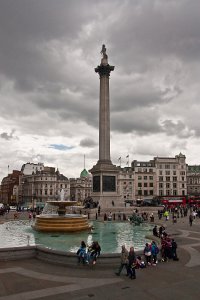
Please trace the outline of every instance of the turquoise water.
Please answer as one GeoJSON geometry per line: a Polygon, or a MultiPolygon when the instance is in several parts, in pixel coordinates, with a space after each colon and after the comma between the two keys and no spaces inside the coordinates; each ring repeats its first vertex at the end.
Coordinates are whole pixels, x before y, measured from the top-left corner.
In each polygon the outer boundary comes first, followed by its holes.
{"type": "Polygon", "coordinates": [[[130,246],[134,246],[136,250],[143,249],[147,239],[144,237],[152,231],[152,225],[148,224],[143,224],[139,226],[135,226],[126,222],[102,222],[96,221],[90,222],[95,228],[90,232],[69,233],[65,234],[59,233],[45,233],[34,231],[31,226],[33,224],[28,221],[22,220],[20,221],[12,221],[0,225],[0,248],[18,246],[24,246],[28,244],[28,239],[30,245],[38,244],[48,248],[65,251],[76,252],[82,240],[84,240],[88,245],[92,243],[92,241],[97,240],[101,246],[103,253],[119,253],[121,250],[121,245],[124,244],[129,248],[130,246]]]}

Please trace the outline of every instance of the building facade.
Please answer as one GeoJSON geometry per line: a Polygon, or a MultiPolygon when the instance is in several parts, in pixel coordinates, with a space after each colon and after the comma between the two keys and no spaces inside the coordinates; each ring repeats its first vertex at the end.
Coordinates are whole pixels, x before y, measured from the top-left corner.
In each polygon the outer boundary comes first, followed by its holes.
{"type": "Polygon", "coordinates": [[[42,170],[37,170],[31,174],[27,175],[21,174],[19,184],[19,205],[23,206],[32,207],[43,207],[48,200],[60,200],[61,191],[63,190],[64,198],[63,200],[69,200],[70,196],[70,184],[68,178],[63,175],[59,173],[59,170],[55,171],[55,168],[49,167],[45,167],[43,166],[42,170]]]}
{"type": "Polygon", "coordinates": [[[200,196],[200,166],[198,165],[188,165],[187,168],[187,194],[189,195],[196,196],[200,196]]]}
{"type": "Polygon", "coordinates": [[[18,190],[21,171],[16,170],[12,170],[14,171],[10,174],[7,175],[9,176],[4,177],[1,183],[1,202],[7,205],[16,205],[17,202],[18,204],[18,190]]]}
{"type": "Polygon", "coordinates": [[[117,180],[117,189],[121,199],[121,203],[123,203],[125,201],[130,201],[134,199],[135,197],[134,178],[134,176],[133,171],[131,167],[127,167],[123,168],[119,168],[119,172],[117,180]]]}
{"type": "MultiPolygon", "coordinates": [[[[130,167],[117,167],[118,169],[116,192],[121,198],[115,205],[123,205],[125,201],[134,201],[148,199],[165,196],[179,196],[192,195],[196,196],[200,195],[200,166],[186,166],[186,156],[180,153],[174,157],[154,157],[154,159],[147,161],[141,161],[133,160],[130,167]]],[[[14,171],[2,180],[1,185],[1,202],[12,205],[17,204],[30,207],[43,206],[47,200],[60,199],[60,194],[63,189],[64,192],[64,200],[74,200],[82,203],[86,199],[92,197],[92,177],[85,168],[82,172],[79,178],[71,178],[69,179],[51,167],[46,167],[41,163],[37,164],[27,163],[22,166],[21,171],[14,171]]]]}
{"type": "Polygon", "coordinates": [[[92,191],[92,176],[88,173],[86,169],[84,169],[81,173],[79,178],[70,178],[70,199],[74,201],[77,201],[83,203],[83,201],[87,198],[91,197],[92,191]]]}
{"type": "Polygon", "coordinates": [[[185,155],[181,154],[175,156],[174,158],[160,157],[155,157],[154,159],[155,163],[156,175],[156,196],[182,196],[187,195],[187,181],[186,176],[187,174],[186,159],[185,155]]]}

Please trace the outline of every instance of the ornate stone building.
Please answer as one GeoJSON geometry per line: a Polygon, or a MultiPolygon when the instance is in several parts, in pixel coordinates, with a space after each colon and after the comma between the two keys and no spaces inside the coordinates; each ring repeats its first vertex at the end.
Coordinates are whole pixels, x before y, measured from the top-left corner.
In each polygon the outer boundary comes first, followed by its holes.
{"type": "Polygon", "coordinates": [[[200,194],[200,166],[198,165],[188,165],[187,168],[187,194],[190,195],[195,196],[199,196],[200,194]]]}
{"type": "Polygon", "coordinates": [[[32,174],[20,176],[19,189],[19,204],[24,206],[33,207],[43,207],[47,200],[60,199],[60,194],[63,189],[64,193],[64,200],[69,200],[70,196],[70,186],[68,178],[63,175],[59,173],[59,170],[55,171],[55,168],[42,166],[42,170],[35,169],[35,173],[33,170],[32,174]]]}
{"type": "Polygon", "coordinates": [[[8,176],[4,177],[1,183],[1,202],[5,204],[12,205],[16,205],[18,202],[18,193],[19,179],[21,172],[22,171],[14,170],[13,171],[10,175],[9,173],[8,176]]]}
{"type": "Polygon", "coordinates": [[[92,176],[88,173],[86,169],[84,168],[80,175],[80,178],[70,178],[70,199],[73,200],[77,201],[82,203],[85,199],[91,196],[92,190],[92,176]]]}

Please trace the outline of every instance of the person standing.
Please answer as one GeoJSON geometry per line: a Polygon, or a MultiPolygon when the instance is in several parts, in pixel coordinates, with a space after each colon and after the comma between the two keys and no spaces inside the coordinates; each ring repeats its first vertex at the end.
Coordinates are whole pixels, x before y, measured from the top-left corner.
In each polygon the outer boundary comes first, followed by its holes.
{"type": "Polygon", "coordinates": [[[151,246],[152,261],[153,259],[152,264],[152,265],[156,266],[157,262],[157,256],[159,252],[159,249],[155,241],[152,241],[151,246]]]}
{"type": "Polygon", "coordinates": [[[172,257],[174,261],[178,261],[179,260],[177,256],[177,244],[175,240],[173,238],[172,241],[172,257]]]}
{"type": "Polygon", "coordinates": [[[189,217],[189,223],[191,227],[193,222],[193,217],[191,213],[189,217]]]}
{"type": "Polygon", "coordinates": [[[121,273],[124,267],[125,267],[127,274],[128,277],[128,255],[129,255],[128,251],[125,246],[126,245],[122,245],[121,255],[120,259],[121,257],[121,262],[119,267],[118,272],[114,273],[118,276],[120,276],[121,273]]]}
{"type": "Polygon", "coordinates": [[[136,274],[135,270],[136,264],[136,257],[134,249],[134,247],[130,247],[130,249],[128,257],[128,274],[131,280],[132,279],[136,279],[136,274]]]}

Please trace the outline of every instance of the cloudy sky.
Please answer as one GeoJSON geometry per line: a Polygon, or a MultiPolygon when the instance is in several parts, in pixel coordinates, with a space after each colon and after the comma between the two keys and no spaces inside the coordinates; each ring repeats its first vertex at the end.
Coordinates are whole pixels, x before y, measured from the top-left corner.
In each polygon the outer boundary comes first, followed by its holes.
{"type": "Polygon", "coordinates": [[[9,164],[10,172],[14,169],[21,169],[22,164],[29,162],[42,162],[48,166],[58,167],[63,174],[69,177],[78,177],[84,165],[84,153],[86,157],[86,169],[90,169],[98,161],[98,117],[99,95],[99,78],[93,69],[100,63],[102,43],[106,45],[110,64],[116,67],[110,79],[111,131],[111,159],[114,164],[118,164],[118,158],[122,156],[122,166],[126,164],[126,157],[129,153],[130,159],[148,160],[156,156],[174,156],[181,152],[186,155],[188,164],[199,164],[200,142],[200,124],[199,120],[200,102],[200,0],[194,0],[50,0],[0,0],[0,179],[7,175],[9,164]]]}

